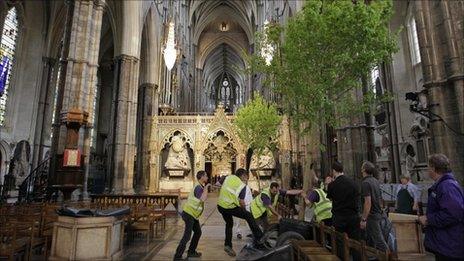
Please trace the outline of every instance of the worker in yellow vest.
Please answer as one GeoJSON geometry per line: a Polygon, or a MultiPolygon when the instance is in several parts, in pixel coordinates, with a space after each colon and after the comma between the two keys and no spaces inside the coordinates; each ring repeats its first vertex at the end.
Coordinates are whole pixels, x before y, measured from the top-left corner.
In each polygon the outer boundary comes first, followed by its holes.
{"type": "MultiPolygon", "coordinates": [[[[332,202],[327,197],[327,195],[323,188],[324,188],[324,184],[319,185],[317,177],[313,182],[313,187],[312,189],[305,198],[305,203],[310,207],[314,208],[314,216],[317,223],[323,222],[327,226],[332,226],[332,202]]],[[[330,182],[328,179],[326,183],[330,182]]]]}
{"type": "Polygon", "coordinates": [[[188,257],[201,257],[201,253],[196,251],[197,246],[202,233],[198,218],[202,215],[204,207],[204,203],[207,198],[208,190],[211,184],[206,184],[208,180],[207,172],[203,171],[199,171],[196,175],[197,182],[195,184],[191,192],[190,193],[186,202],[183,206],[182,218],[185,223],[185,228],[183,236],[177,248],[175,253],[174,260],[183,260],[182,256],[186,247],[187,242],[190,240],[193,230],[193,234],[187,254],[188,257]]]}
{"type": "Polygon", "coordinates": [[[245,183],[249,180],[248,172],[244,169],[240,168],[232,175],[227,176],[219,182],[222,185],[219,193],[218,204],[218,209],[222,216],[226,224],[225,229],[225,238],[224,251],[230,256],[235,256],[236,254],[232,247],[232,241],[233,217],[235,217],[246,220],[252,232],[254,238],[255,244],[260,245],[263,243],[261,241],[263,234],[261,230],[250,212],[246,211],[244,199],[246,194],[246,187],[245,183]]]}
{"type": "Polygon", "coordinates": [[[257,221],[263,228],[265,231],[269,226],[268,217],[273,214],[277,216],[280,221],[281,217],[280,215],[276,210],[277,205],[279,196],[292,195],[297,195],[302,193],[302,190],[286,190],[280,189],[280,185],[276,182],[272,182],[269,187],[265,189],[257,196],[252,200],[251,207],[251,211],[253,216],[257,221]]]}

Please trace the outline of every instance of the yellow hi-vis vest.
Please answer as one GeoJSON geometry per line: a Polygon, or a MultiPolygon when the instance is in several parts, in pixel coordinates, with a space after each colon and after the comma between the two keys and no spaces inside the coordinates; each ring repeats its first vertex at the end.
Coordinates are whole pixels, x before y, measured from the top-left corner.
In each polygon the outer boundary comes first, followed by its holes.
{"type": "Polygon", "coordinates": [[[319,201],[315,203],[313,203],[314,205],[314,211],[315,217],[317,222],[321,222],[322,220],[327,219],[332,217],[332,211],[331,213],[332,206],[332,202],[326,197],[326,193],[321,189],[315,189],[315,190],[319,195],[319,201]]]}
{"type": "Polygon", "coordinates": [[[239,195],[242,189],[246,186],[239,177],[238,177],[234,175],[230,175],[225,178],[225,179],[220,190],[218,201],[218,205],[225,209],[232,209],[240,206],[239,199],[239,195]]]}
{"type": "Polygon", "coordinates": [[[204,207],[204,202],[199,199],[195,197],[195,189],[197,185],[201,186],[197,181],[189,195],[187,200],[183,207],[183,211],[187,213],[196,219],[198,219],[201,215],[203,211],[204,207]]]}
{"type": "MultiPolygon", "coordinates": [[[[261,193],[266,195],[271,199],[272,199],[270,191],[270,188],[266,188],[257,196],[252,200],[251,205],[251,212],[254,218],[257,219],[263,215],[266,210],[268,216],[272,215],[272,212],[268,209],[267,208],[262,201],[261,197],[261,193]]],[[[274,208],[278,205],[277,204],[279,196],[278,194],[274,196],[274,201],[273,199],[272,205],[274,208]]]]}

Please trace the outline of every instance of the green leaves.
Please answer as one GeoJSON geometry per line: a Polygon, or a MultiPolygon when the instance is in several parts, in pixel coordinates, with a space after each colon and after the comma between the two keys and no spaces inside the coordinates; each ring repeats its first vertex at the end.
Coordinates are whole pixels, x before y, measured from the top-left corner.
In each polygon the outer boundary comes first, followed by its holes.
{"type": "Polygon", "coordinates": [[[251,57],[254,72],[259,72],[265,74],[266,81],[273,82],[265,86],[275,86],[275,92],[281,94],[286,112],[291,115],[296,126],[301,122],[310,122],[311,127],[324,122],[335,127],[355,114],[369,111],[374,103],[380,102],[366,90],[362,91],[363,86],[361,79],[371,71],[375,66],[387,61],[391,58],[391,53],[396,52],[395,34],[389,31],[388,24],[392,14],[392,5],[390,0],[372,1],[366,5],[363,0],[358,2],[346,1],[311,0],[306,2],[305,8],[295,15],[284,28],[280,28],[276,24],[267,31],[267,39],[273,42],[278,49],[270,66],[266,66],[257,55],[251,57]],[[279,37],[282,31],[284,37],[279,37]]]}
{"type": "Polygon", "coordinates": [[[252,149],[254,154],[261,155],[266,147],[272,150],[278,135],[278,127],[282,120],[275,105],[264,100],[259,94],[255,93],[255,98],[251,100],[243,107],[238,110],[233,124],[236,126],[237,132],[241,140],[252,149]]]}

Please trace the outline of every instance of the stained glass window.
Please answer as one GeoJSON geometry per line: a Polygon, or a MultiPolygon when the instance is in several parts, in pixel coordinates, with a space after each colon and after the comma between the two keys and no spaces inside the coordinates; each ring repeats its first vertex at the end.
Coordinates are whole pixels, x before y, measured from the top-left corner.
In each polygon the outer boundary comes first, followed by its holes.
{"type": "Polygon", "coordinates": [[[1,41],[0,46],[0,59],[1,57],[0,66],[0,125],[4,124],[6,105],[8,95],[8,91],[11,78],[12,68],[13,68],[16,46],[16,42],[18,34],[18,24],[17,13],[15,8],[11,8],[7,14],[2,31],[1,41]]]}

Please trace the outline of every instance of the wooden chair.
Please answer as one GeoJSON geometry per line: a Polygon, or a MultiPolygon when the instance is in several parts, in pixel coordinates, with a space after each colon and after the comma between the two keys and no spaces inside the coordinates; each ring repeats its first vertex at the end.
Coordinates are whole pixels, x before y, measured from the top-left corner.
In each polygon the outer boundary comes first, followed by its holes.
{"type": "Polygon", "coordinates": [[[349,260],[351,259],[350,250],[352,250],[356,251],[360,254],[361,258],[365,256],[364,250],[365,250],[364,244],[359,241],[352,239],[351,240],[345,232],[343,235],[343,252],[344,260],[349,260]]]}
{"type": "Polygon", "coordinates": [[[35,250],[39,249],[43,257],[43,260],[47,258],[49,242],[51,242],[51,238],[41,235],[41,217],[40,213],[37,215],[26,215],[19,217],[17,223],[19,228],[18,234],[25,237],[29,237],[28,256],[28,260],[32,260],[32,256],[35,250]]]}
{"type": "Polygon", "coordinates": [[[160,224],[161,224],[162,227],[161,228],[163,232],[166,230],[166,224],[167,214],[163,208],[159,205],[153,204],[149,205],[146,206],[151,210],[151,214],[154,220],[155,224],[155,236],[158,236],[158,232],[160,224]]]}
{"type": "Polygon", "coordinates": [[[301,240],[297,241],[291,241],[295,251],[295,259],[298,260],[315,261],[324,260],[322,261],[328,260],[332,261],[341,260],[337,256],[328,251],[325,247],[314,240],[301,240]]]}
{"type": "Polygon", "coordinates": [[[150,240],[154,235],[154,227],[155,221],[151,213],[147,208],[141,206],[137,206],[132,208],[132,212],[130,217],[128,220],[127,229],[128,235],[133,241],[136,234],[145,234],[146,241],[147,245],[150,241],[150,240]]]}
{"type": "Polygon", "coordinates": [[[323,235],[321,239],[322,239],[321,245],[328,241],[327,236],[330,236],[330,252],[335,255],[337,254],[337,239],[336,241],[337,235],[335,234],[339,232],[335,231],[335,228],[330,226],[325,226],[322,224],[321,224],[322,229],[321,234],[323,235]]]}
{"type": "Polygon", "coordinates": [[[18,236],[18,230],[22,229],[13,222],[7,225],[0,226],[0,257],[9,258],[7,259],[11,261],[15,260],[17,256],[21,256],[28,257],[28,253],[29,239],[28,237],[24,237],[18,236]]]}
{"type": "Polygon", "coordinates": [[[362,241],[363,246],[364,248],[364,252],[363,250],[364,255],[362,258],[363,261],[368,261],[368,259],[372,257],[378,260],[379,261],[386,261],[390,260],[390,254],[388,250],[386,251],[381,251],[377,249],[366,245],[364,241],[362,241]]]}

